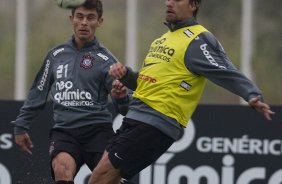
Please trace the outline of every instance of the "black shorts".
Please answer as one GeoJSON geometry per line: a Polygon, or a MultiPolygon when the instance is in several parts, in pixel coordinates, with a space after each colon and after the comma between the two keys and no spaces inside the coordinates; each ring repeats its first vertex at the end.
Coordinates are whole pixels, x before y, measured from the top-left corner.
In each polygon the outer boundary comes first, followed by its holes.
{"type": "MultiPolygon", "coordinates": [[[[49,149],[50,161],[50,165],[52,160],[58,153],[62,152],[66,152],[70,154],[74,159],[76,163],[77,167],[76,174],[85,162],[91,171],[95,168],[102,156],[109,139],[113,136],[114,132],[111,123],[104,123],[102,124],[88,125],[88,126],[72,129],[52,129],[50,132],[50,145],[49,149]]],[[[54,177],[53,172],[52,165],[51,170],[52,177],[54,177]]]]}
{"type": "Polygon", "coordinates": [[[127,179],[131,179],[135,175],[158,159],[173,143],[174,139],[166,135],[154,127],[144,123],[134,120],[127,118],[125,118],[122,125],[115,135],[111,138],[109,143],[106,149],[109,153],[109,159],[115,168],[120,170],[121,177],[127,179]]]}

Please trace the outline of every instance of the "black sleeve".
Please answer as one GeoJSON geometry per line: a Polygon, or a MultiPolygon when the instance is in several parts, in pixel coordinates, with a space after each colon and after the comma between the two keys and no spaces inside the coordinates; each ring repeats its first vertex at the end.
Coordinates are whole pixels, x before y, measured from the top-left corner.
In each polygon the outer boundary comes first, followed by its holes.
{"type": "Polygon", "coordinates": [[[121,82],[130,89],[134,91],[137,87],[137,81],[139,73],[138,72],[134,72],[130,67],[125,67],[127,68],[127,72],[125,76],[120,79],[121,82]]]}
{"type": "Polygon", "coordinates": [[[210,32],[205,32],[201,34],[196,39],[192,41],[186,52],[185,57],[185,64],[189,71],[190,71],[196,75],[204,76],[211,81],[235,94],[240,96],[247,101],[251,98],[261,94],[262,96],[261,92],[256,85],[234,66],[226,54],[220,43],[217,40],[210,32]]]}

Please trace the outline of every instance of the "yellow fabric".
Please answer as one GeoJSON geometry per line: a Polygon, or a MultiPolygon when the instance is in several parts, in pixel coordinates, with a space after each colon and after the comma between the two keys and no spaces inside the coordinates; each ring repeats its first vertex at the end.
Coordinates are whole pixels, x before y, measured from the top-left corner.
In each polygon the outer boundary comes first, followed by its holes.
{"type": "Polygon", "coordinates": [[[141,68],[137,83],[137,88],[133,95],[135,97],[141,100],[154,109],[168,116],[177,120],[182,126],[186,127],[188,122],[198,103],[205,86],[206,80],[204,77],[195,75],[188,70],[184,63],[184,56],[187,49],[192,40],[194,40],[201,33],[207,31],[205,28],[200,25],[195,25],[176,30],[175,32],[168,32],[161,37],[155,40],[151,45],[149,52],[146,57],[142,68],[141,68]]]}

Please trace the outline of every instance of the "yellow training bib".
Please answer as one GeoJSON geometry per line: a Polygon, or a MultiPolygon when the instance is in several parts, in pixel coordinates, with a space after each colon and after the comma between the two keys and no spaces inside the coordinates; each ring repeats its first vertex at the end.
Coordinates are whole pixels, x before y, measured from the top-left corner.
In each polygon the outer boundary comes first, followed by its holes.
{"type": "Polygon", "coordinates": [[[185,65],[184,60],[185,53],[191,42],[193,40],[201,33],[208,31],[200,25],[196,25],[194,26],[185,27],[172,32],[168,32],[161,37],[155,40],[151,45],[149,52],[146,57],[142,68],[141,68],[137,83],[137,88],[133,95],[135,97],[141,100],[154,109],[168,116],[177,120],[182,126],[186,127],[188,122],[198,103],[205,86],[206,80],[204,77],[195,75],[189,71],[185,65]]]}

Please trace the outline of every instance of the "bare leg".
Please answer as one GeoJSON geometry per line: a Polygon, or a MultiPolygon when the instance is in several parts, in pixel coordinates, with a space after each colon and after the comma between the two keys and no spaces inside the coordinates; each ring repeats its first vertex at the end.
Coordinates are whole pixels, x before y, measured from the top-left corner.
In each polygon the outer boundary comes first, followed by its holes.
{"type": "Polygon", "coordinates": [[[55,181],[73,181],[76,169],[76,165],[75,161],[69,154],[65,152],[62,152],[57,155],[56,155],[52,161],[52,166],[54,173],[55,177],[55,181]]]}
{"type": "Polygon", "coordinates": [[[93,171],[88,183],[89,184],[119,184],[121,178],[119,170],[114,168],[110,161],[108,157],[108,153],[109,152],[105,151],[102,157],[102,158],[96,167],[93,171]]]}

